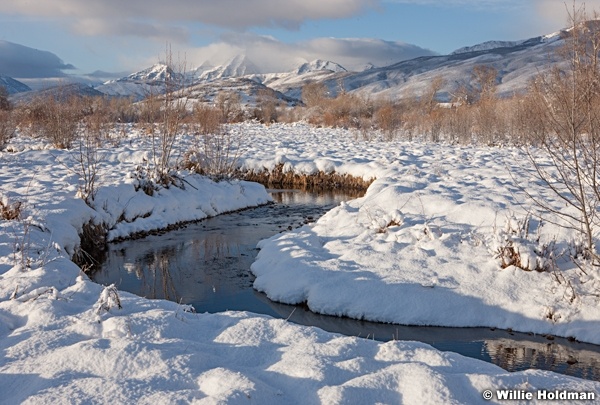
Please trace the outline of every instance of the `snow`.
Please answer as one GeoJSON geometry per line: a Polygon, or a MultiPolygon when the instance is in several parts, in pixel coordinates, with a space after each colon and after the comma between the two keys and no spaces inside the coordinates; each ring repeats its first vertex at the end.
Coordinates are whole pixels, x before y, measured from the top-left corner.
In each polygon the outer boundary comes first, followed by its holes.
{"type": "MultiPolygon", "coordinates": [[[[139,189],[138,167],[148,164],[149,141],[133,127],[122,127],[126,137],[100,150],[99,189],[92,208],[76,197],[79,181],[72,151],[56,150],[38,139],[15,138],[0,155],[0,193],[4,206],[23,201],[21,220],[0,220],[0,390],[5,403],[258,403],[262,404],[373,403],[486,403],[481,396],[484,389],[565,390],[600,393],[600,383],[541,371],[507,372],[494,365],[437,350],[423,343],[394,341],[385,343],[338,335],[247,312],[196,314],[187,306],[161,300],[149,300],[91,282],[68,258],[76,251],[82,227],[91,220],[107,225],[112,239],[267,202],[270,198],[263,187],[250,182],[216,182],[181,171],[186,187],[162,188],[150,197],[139,189]]],[[[296,172],[334,171],[368,179],[377,178],[363,198],[342,204],[314,224],[262,242],[260,256],[252,268],[257,275],[256,286],[281,301],[305,301],[315,310],[383,320],[407,319],[416,323],[484,324],[567,335],[597,343],[597,298],[580,296],[570,305],[547,274],[509,268],[502,270],[489,249],[508,238],[529,247],[530,239],[512,232],[520,222],[516,193],[505,165],[515,165],[514,174],[536,193],[535,184],[526,180],[520,149],[478,148],[396,142],[364,141],[351,131],[313,128],[305,124],[264,126],[246,122],[228,128],[244,138],[243,168],[256,170],[282,163],[296,172]],[[551,305],[556,322],[543,318],[545,304],[551,305]]],[[[193,140],[183,137],[174,158],[189,147],[193,140]]],[[[557,233],[558,242],[570,235],[557,233]]]]}

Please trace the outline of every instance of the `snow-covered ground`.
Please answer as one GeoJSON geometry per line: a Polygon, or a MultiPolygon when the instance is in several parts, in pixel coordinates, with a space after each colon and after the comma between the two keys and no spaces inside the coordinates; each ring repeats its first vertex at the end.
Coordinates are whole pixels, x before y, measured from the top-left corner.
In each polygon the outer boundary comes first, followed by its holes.
{"type": "MultiPolygon", "coordinates": [[[[101,149],[99,188],[93,209],[76,197],[79,179],[71,152],[52,149],[38,140],[15,138],[0,155],[0,197],[4,206],[23,202],[21,219],[0,221],[0,403],[302,403],[484,403],[483,390],[504,388],[534,392],[541,389],[600,393],[600,383],[539,371],[509,373],[495,366],[412,342],[378,342],[332,334],[249,313],[195,314],[188,307],[165,301],[152,301],[92,283],[69,259],[79,244],[78,234],[89,220],[107,225],[112,239],[267,202],[269,198],[263,187],[247,182],[214,182],[182,172],[185,188],[163,188],[150,197],[137,188],[136,168],[149,161],[148,145],[134,129],[128,129],[119,146],[101,149]]],[[[383,320],[423,324],[486,325],[560,334],[596,343],[600,316],[594,313],[596,278],[576,287],[578,292],[589,292],[571,301],[548,274],[510,268],[501,270],[492,250],[507,237],[528,248],[528,239],[518,239],[503,224],[517,222],[522,211],[506,165],[513,166],[513,177],[522,175],[523,154],[517,149],[484,149],[400,143],[364,142],[345,130],[317,129],[304,125],[276,125],[238,124],[230,129],[241,136],[246,147],[242,163],[245,168],[273,167],[281,162],[296,172],[332,171],[377,179],[364,198],[341,205],[314,224],[261,243],[261,253],[252,270],[257,274],[256,286],[280,301],[306,302],[317,311],[383,320]]],[[[570,236],[544,226],[544,234],[560,241],[570,236]]],[[[179,151],[190,147],[184,139],[179,151]]]]}

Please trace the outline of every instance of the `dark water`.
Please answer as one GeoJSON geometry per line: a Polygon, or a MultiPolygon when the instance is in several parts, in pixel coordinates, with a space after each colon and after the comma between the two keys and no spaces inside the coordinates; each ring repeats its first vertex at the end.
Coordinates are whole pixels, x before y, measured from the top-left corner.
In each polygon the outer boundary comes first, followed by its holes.
{"type": "Polygon", "coordinates": [[[194,306],[197,312],[218,312],[228,310],[249,311],[286,319],[299,324],[315,326],[328,331],[377,340],[414,340],[428,343],[441,350],[450,351],[494,363],[510,371],[538,368],[600,381],[600,346],[568,341],[559,337],[549,341],[546,337],[486,328],[462,328],[416,327],[375,323],[314,314],[304,308],[271,302],[265,295],[252,289],[253,277],[249,269],[257,253],[256,244],[260,240],[315,220],[341,201],[358,197],[346,193],[287,190],[273,192],[275,204],[208,219],[175,231],[141,239],[112,244],[102,268],[93,275],[94,281],[106,285],[114,283],[118,288],[149,298],[163,298],[194,306]]]}

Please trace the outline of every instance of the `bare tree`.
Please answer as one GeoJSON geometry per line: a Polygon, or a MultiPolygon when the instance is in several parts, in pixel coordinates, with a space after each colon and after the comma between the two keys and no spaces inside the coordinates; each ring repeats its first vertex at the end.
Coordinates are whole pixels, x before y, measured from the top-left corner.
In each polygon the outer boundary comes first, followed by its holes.
{"type": "Polygon", "coordinates": [[[498,72],[496,68],[489,65],[476,65],[472,71],[472,81],[474,82],[473,89],[473,99],[476,101],[493,97],[495,94],[497,86],[497,78],[498,72]]]}
{"type": "Polygon", "coordinates": [[[302,102],[309,108],[315,107],[320,105],[328,96],[328,91],[327,87],[324,83],[316,82],[309,82],[302,87],[301,96],[302,102]]]}
{"type": "Polygon", "coordinates": [[[172,165],[171,161],[172,155],[177,138],[180,133],[187,111],[186,82],[185,78],[186,66],[185,60],[174,62],[170,45],[166,45],[165,58],[164,95],[151,94],[146,101],[142,114],[149,123],[147,130],[151,138],[152,146],[152,162],[151,173],[156,183],[166,187],[172,184],[174,179],[171,172],[172,165]]]}
{"type": "Polygon", "coordinates": [[[0,111],[7,111],[11,109],[11,105],[9,100],[8,98],[9,94],[8,91],[5,86],[0,86],[0,111]]]}
{"type": "Polygon", "coordinates": [[[597,245],[596,232],[600,224],[599,210],[600,202],[600,77],[598,58],[600,47],[600,32],[596,21],[587,22],[585,9],[581,7],[577,8],[574,1],[572,10],[568,12],[571,27],[565,39],[567,43],[560,52],[567,62],[565,70],[555,66],[548,74],[537,77],[532,86],[532,96],[535,102],[535,112],[543,123],[545,132],[538,132],[535,141],[550,158],[550,165],[544,165],[530,153],[530,159],[535,169],[536,176],[563,204],[564,208],[558,208],[549,201],[537,196],[529,195],[537,205],[557,218],[562,219],[561,225],[573,229],[581,235],[583,240],[583,253],[596,265],[600,264],[600,256],[597,245]]]}
{"type": "Polygon", "coordinates": [[[35,111],[35,125],[44,137],[51,141],[56,148],[69,149],[77,138],[78,127],[82,114],[78,97],[74,95],[69,95],[63,86],[57,88],[56,93],[51,93],[40,99],[33,101],[32,111],[35,111]]]}
{"type": "Polygon", "coordinates": [[[442,126],[441,124],[441,120],[443,112],[439,111],[438,106],[438,99],[437,101],[438,94],[445,82],[441,76],[435,76],[432,80],[421,98],[421,108],[425,116],[424,122],[426,130],[430,138],[434,142],[439,142],[440,140],[442,126]]]}
{"type": "Polygon", "coordinates": [[[8,92],[4,86],[0,86],[0,151],[9,139],[14,135],[16,128],[13,115],[10,110],[11,110],[11,106],[8,97],[8,92]]]}
{"type": "Polygon", "coordinates": [[[214,101],[215,105],[221,112],[221,114],[225,122],[235,122],[240,121],[243,115],[242,111],[241,102],[241,97],[239,93],[235,91],[220,91],[214,101]]]}

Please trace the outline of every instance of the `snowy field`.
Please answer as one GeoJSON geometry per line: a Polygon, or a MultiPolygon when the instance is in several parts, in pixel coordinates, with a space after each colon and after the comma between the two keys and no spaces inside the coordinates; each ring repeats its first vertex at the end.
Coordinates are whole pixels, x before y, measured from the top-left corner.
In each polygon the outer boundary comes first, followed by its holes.
{"type": "MultiPolygon", "coordinates": [[[[6,207],[22,202],[20,220],[0,220],[0,403],[244,403],[271,404],[350,403],[487,403],[481,394],[487,389],[500,389],[592,392],[600,396],[600,383],[539,371],[509,373],[495,366],[412,342],[378,342],[332,334],[249,313],[195,314],[188,307],[165,301],[152,301],[92,283],[69,259],[79,244],[78,235],[89,221],[106,224],[109,240],[268,202],[269,196],[261,185],[238,181],[216,183],[181,171],[185,187],[162,189],[150,196],[137,188],[139,180],[134,173],[149,160],[148,143],[131,127],[118,145],[102,149],[97,195],[92,208],[76,197],[79,182],[73,153],[52,149],[39,140],[15,138],[0,155],[0,197],[6,207]]],[[[582,276],[566,260],[556,259],[565,280],[571,280],[569,291],[550,274],[501,266],[495,252],[509,240],[536,264],[538,247],[556,239],[556,256],[567,255],[572,235],[532,219],[532,234],[525,235],[516,230],[526,214],[512,177],[533,193],[543,193],[527,175],[526,161],[521,150],[393,143],[364,142],[350,132],[297,125],[240,124],[230,128],[245,144],[242,167],[259,170],[283,163],[287,169],[306,174],[321,170],[377,179],[363,198],[340,205],[314,224],[261,242],[261,254],[251,269],[257,276],[255,286],[279,302],[305,302],[316,312],[403,323],[462,326],[492,326],[573,337],[599,344],[598,275],[582,276]]],[[[189,147],[190,141],[184,138],[177,154],[189,147]]]]}

